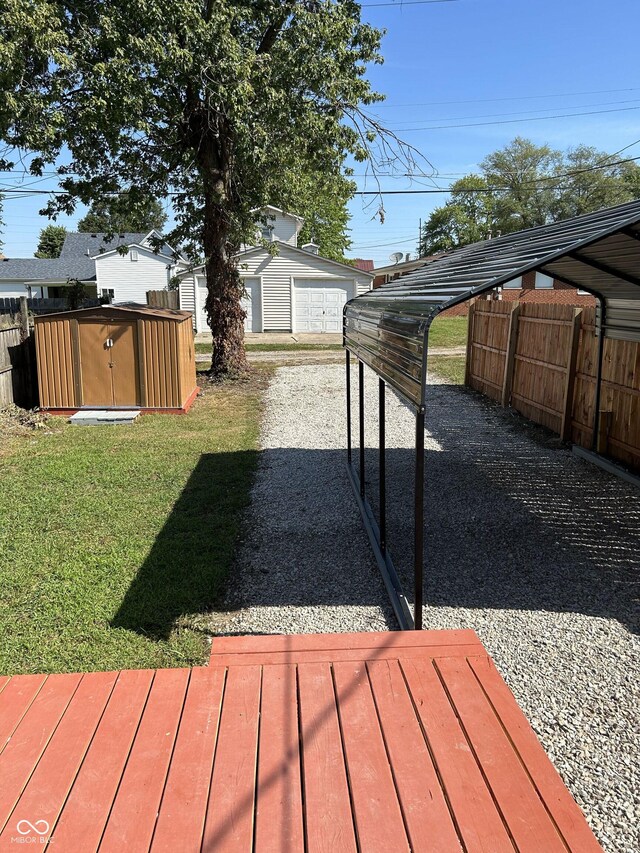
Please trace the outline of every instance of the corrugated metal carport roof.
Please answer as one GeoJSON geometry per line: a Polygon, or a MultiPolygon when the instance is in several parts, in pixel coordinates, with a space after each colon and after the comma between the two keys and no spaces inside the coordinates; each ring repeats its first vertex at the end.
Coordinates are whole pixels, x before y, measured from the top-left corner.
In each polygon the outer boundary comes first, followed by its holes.
{"type": "Polygon", "coordinates": [[[419,410],[424,410],[428,330],[433,318],[443,310],[503,284],[529,271],[540,271],[600,297],[600,321],[606,337],[640,341],[640,200],[626,204],[549,225],[522,231],[474,244],[454,251],[397,280],[350,301],[345,308],[344,338],[346,347],[419,410]]]}

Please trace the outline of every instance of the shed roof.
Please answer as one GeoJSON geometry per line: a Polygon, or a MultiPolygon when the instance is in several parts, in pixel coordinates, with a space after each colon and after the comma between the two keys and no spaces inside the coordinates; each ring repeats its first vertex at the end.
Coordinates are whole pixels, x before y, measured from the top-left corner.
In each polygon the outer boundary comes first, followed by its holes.
{"type": "Polygon", "coordinates": [[[62,318],[108,320],[150,318],[168,319],[181,322],[192,317],[191,312],[187,311],[130,303],[124,303],[120,305],[106,305],[48,314],[35,317],[35,322],[45,322],[52,318],[62,318]]]}
{"type": "Polygon", "coordinates": [[[600,321],[606,337],[640,341],[640,200],[548,225],[522,231],[467,246],[435,259],[414,272],[350,301],[345,308],[345,345],[420,410],[424,406],[428,327],[436,315],[447,308],[501,285],[531,270],[539,271],[598,296],[601,301],[600,321]]]}

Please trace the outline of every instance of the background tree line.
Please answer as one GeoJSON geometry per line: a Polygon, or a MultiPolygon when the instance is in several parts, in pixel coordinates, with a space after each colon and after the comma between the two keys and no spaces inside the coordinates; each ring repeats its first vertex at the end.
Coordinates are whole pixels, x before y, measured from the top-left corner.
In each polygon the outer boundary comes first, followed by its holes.
{"type": "Polygon", "coordinates": [[[618,155],[611,155],[583,144],[562,152],[545,145],[539,146],[529,140],[518,137],[505,147],[490,154],[480,162],[480,173],[467,175],[453,184],[450,199],[431,213],[422,229],[419,253],[422,257],[504,234],[561,220],[632,200],[640,196],[640,167],[634,162],[618,155]]]}

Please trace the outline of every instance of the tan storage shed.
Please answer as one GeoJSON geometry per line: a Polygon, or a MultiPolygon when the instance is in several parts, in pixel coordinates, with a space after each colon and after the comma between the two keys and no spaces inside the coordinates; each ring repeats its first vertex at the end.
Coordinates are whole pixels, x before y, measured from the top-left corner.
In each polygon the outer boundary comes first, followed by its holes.
{"type": "Polygon", "coordinates": [[[35,317],[35,329],[40,405],[43,409],[66,414],[82,409],[117,409],[121,408],[176,413],[188,411],[197,393],[192,317],[191,312],[144,306],[118,306],[106,305],[35,317]]]}

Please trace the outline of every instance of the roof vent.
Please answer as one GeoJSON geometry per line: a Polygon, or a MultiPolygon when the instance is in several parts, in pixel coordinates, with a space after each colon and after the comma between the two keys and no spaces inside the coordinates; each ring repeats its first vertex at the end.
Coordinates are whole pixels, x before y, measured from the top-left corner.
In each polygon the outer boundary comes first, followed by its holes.
{"type": "Polygon", "coordinates": [[[97,234],[95,233],[90,234],[91,238],[97,238],[97,234]]]}
{"type": "Polygon", "coordinates": [[[307,243],[302,246],[302,250],[311,254],[318,255],[319,253],[319,246],[312,241],[307,243]]]}

